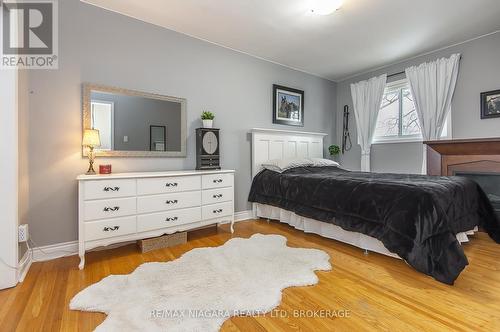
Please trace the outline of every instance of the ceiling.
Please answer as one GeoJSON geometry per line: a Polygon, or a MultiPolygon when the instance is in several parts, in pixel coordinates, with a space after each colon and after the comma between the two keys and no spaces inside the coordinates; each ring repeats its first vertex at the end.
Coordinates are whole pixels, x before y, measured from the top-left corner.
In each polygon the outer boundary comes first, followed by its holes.
{"type": "Polygon", "coordinates": [[[339,81],[355,74],[402,60],[495,31],[500,30],[500,0],[345,0],[342,8],[330,15],[320,16],[308,14],[311,0],[116,0],[84,0],[89,3],[127,15],[188,35],[335,81],[339,81]]]}

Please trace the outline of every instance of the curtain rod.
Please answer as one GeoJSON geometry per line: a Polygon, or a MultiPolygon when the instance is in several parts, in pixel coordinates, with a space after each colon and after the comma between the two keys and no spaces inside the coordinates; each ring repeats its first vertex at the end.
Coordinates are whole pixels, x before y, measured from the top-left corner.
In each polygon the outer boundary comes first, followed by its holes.
{"type": "MultiPolygon", "coordinates": [[[[405,73],[404,69],[403,71],[398,72],[388,75],[387,74],[387,78],[388,78],[400,75],[405,74],[405,73]]],[[[463,59],[462,58],[462,55],[461,54],[459,60],[463,59]]]]}
{"type": "Polygon", "coordinates": [[[400,74],[405,74],[405,71],[401,71],[401,72],[394,73],[386,76],[388,77],[386,78],[389,78],[395,76],[402,75],[400,74]]]}

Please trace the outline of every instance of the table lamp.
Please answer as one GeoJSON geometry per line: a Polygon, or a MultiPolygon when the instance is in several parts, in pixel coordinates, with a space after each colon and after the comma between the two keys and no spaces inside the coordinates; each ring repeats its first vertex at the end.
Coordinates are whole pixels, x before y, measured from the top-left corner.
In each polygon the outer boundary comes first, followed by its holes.
{"type": "Polygon", "coordinates": [[[98,147],[101,145],[99,131],[95,129],[86,129],[85,128],[83,137],[82,146],[85,146],[89,148],[88,154],[89,162],[89,167],[87,172],[85,173],[88,175],[95,175],[96,173],[93,167],[95,155],[94,154],[94,147],[98,147]]]}

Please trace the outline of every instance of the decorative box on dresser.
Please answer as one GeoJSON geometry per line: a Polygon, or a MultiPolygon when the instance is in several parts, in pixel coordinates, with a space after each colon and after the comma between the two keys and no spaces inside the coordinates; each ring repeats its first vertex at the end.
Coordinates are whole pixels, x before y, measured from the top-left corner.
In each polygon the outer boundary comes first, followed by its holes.
{"type": "Polygon", "coordinates": [[[121,242],[130,241],[188,230],[203,226],[230,222],[232,233],[234,220],[234,170],[186,171],[127,173],[121,173],[106,175],[82,175],[77,178],[79,187],[79,242],[80,270],[84,267],[86,251],[100,246],[105,246],[121,242]]]}

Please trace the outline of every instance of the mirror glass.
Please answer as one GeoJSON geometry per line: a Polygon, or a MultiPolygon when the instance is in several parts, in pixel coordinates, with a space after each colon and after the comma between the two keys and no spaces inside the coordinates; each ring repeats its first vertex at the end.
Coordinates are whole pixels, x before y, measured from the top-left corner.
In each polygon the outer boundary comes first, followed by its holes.
{"type": "Polygon", "coordinates": [[[185,136],[186,128],[185,109],[186,103],[185,99],[101,86],[85,85],[84,117],[85,127],[99,130],[101,146],[94,149],[98,155],[116,156],[185,156],[185,136]]]}

